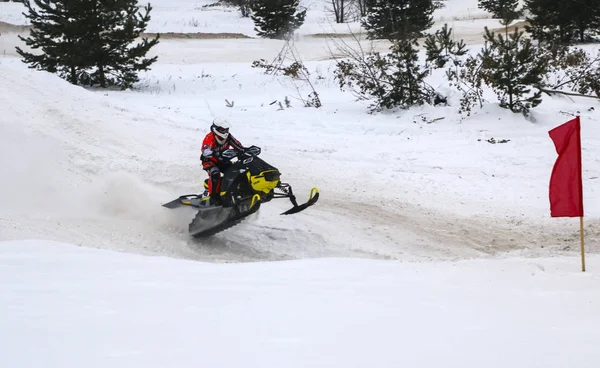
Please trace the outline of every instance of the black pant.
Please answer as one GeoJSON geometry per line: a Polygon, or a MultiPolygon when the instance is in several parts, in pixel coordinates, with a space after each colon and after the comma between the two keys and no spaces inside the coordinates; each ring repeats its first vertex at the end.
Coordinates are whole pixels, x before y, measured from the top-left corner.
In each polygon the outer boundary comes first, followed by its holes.
{"type": "Polygon", "coordinates": [[[209,168],[205,169],[206,170],[211,182],[210,191],[211,196],[218,194],[217,189],[219,186],[221,177],[220,174],[225,171],[231,166],[231,162],[226,162],[220,161],[216,164],[215,164],[209,168]]]}

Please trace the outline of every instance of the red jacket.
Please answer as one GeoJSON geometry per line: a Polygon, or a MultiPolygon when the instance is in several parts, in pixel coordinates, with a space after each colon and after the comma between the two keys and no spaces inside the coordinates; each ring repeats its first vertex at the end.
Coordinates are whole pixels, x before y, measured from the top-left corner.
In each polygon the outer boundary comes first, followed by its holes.
{"type": "Polygon", "coordinates": [[[230,134],[226,140],[223,145],[219,145],[213,133],[209,132],[205,137],[202,143],[201,154],[201,159],[203,163],[203,168],[209,168],[219,163],[218,155],[224,151],[231,148],[238,151],[244,148],[242,144],[235,138],[230,134]]]}

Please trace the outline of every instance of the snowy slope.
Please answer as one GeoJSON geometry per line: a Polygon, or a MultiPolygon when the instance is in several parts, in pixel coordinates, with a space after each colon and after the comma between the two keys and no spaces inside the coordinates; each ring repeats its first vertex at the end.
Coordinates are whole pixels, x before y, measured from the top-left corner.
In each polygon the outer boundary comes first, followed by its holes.
{"type": "MultiPolygon", "coordinates": [[[[598,348],[598,293],[600,201],[600,112],[597,100],[547,97],[528,120],[499,108],[488,90],[486,106],[467,119],[457,115],[457,94],[449,94],[451,106],[368,115],[366,102],[357,102],[350,93],[340,91],[332,76],[331,43],[325,38],[299,37],[295,45],[312,74],[323,108],[303,108],[291,79],[266,75],[249,65],[258,58],[273,59],[282,47],[281,41],[253,39],[163,39],[155,51],[160,58],[134,91],[104,91],[73,86],[53,75],[28,69],[15,55],[16,28],[0,24],[0,327],[0,353],[6,366],[17,367],[374,367],[597,367],[600,363],[598,348]],[[278,216],[290,203],[272,201],[244,223],[208,240],[194,241],[185,232],[193,212],[168,210],[159,206],[181,194],[199,191],[205,175],[198,160],[200,142],[215,115],[231,119],[234,133],[243,143],[262,146],[262,157],[279,168],[302,201],[314,185],[322,192],[318,204],[293,217],[278,216]],[[587,273],[580,273],[578,219],[549,219],[548,180],[556,155],[547,131],[577,115],[581,113],[586,221],[587,273]],[[280,110],[278,103],[288,96],[293,107],[280,110]],[[490,138],[509,142],[490,145],[490,138]]],[[[152,29],[164,32],[239,32],[252,35],[250,24],[231,11],[201,9],[208,1],[160,1],[155,6],[152,29]]],[[[476,8],[476,0],[451,0],[435,15],[438,23],[448,21],[475,51],[484,25],[496,22],[476,8]]],[[[332,31],[322,2],[303,2],[310,10],[302,35],[332,31]]],[[[0,3],[0,21],[24,25],[19,4],[0,3]]],[[[428,82],[442,87],[442,79],[435,75],[428,82]]],[[[304,98],[310,90],[299,85],[304,98]]]]}
{"type": "MultiPolygon", "coordinates": [[[[295,44],[310,69],[324,105],[321,109],[302,108],[291,79],[267,76],[249,66],[253,60],[274,58],[281,46],[280,40],[163,40],[155,51],[160,58],[135,91],[92,91],[73,86],[54,76],[27,69],[12,52],[0,60],[0,77],[10,88],[3,93],[2,135],[7,138],[2,159],[11,179],[0,207],[4,220],[0,225],[2,239],[41,237],[110,249],[204,259],[238,260],[336,256],[361,256],[418,259],[479,256],[520,249],[576,249],[577,224],[573,220],[549,219],[547,192],[549,173],[557,155],[546,131],[581,112],[583,121],[584,171],[587,225],[591,241],[598,236],[597,219],[600,213],[596,183],[600,176],[598,114],[595,101],[549,98],[533,112],[533,122],[498,108],[492,93],[486,96],[491,103],[466,120],[456,114],[457,95],[450,95],[453,106],[442,108],[421,108],[387,114],[367,115],[366,104],[339,90],[331,74],[333,63],[327,59],[327,39],[304,39],[295,44]],[[237,137],[245,143],[262,146],[265,159],[278,166],[301,199],[315,185],[323,192],[319,205],[293,219],[278,216],[289,204],[276,202],[247,223],[199,248],[184,232],[192,213],[164,211],[159,205],[180,194],[199,191],[204,175],[198,161],[199,143],[215,114],[230,117],[237,137]],[[279,111],[277,102],[288,96],[293,107],[279,111]],[[491,145],[486,139],[510,139],[508,143],[491,145]],[[225,107],[225,99],[235,102],[234,108],[225,107]],[[426,120],[444,118],[429,125],[426,120]]],[[[432,79],[432,85],[442,85],[442,79],[432,79]]],[[[301,85],[303,96],[311,92],[301,85]]]]}
{"type": "MultiPolygon", "coordinates": [[[[145,368],[166,367],[370,367],[527,368],[598,367],[600,352],[597,347],[600,297],[598,271],[582,274],[573,268],[578,258],[525,260],[511,258],[493,261],[472,260],[449,263],[422,263],[337,259],[220,265],[113,253],[60,244],[33,242],[0,242],[0,352],[6,367],[83,367],[145,368]]],[[[600,270],[600,258],[594,256],[589,261],[591,269],[600,270]]]]}
{"type": "MultiPolygon", "coordinates": [[[[26,69],[17,59],[4,59],[1,78],[12,86],[4,98],[3,137],[15,137],[3,144],[5,166],[11,179],[9,190],[3,191],[3,238],[41,237],[110,248],[197,258],[272,259],[330,255],[350,255],[401,258],[474,256],[524,248],[576,246],[571,237],[578,230],[573,221],[548,219],[547,180],[556,155],[546,131],[569,118],[558,111],[575,111],[559,99],[547,102],[535,115],[539,122],[533,124],[491,105],[475,117],[461,121],[451,108],[424,108],[420,111],[399,112],[396,116],[368,115],[363,104],[348,105],[353,97],[339,92],[329,78],[320,83],[325,106],[321,109],[300,108],[295,100],[290,109],[279,111],[270,102],[291,94],[289,82],[264,75],[242,64],[202,64],[202,71],[195,65],[157,65],[145,80],[147,87],[139,92],[87,91],[47,74],[26,69]],[[318,206],[293,218],[279,216],[289,203],[274,203],[252,221],[219,238],[215,249],[196,246],[184,233],[192,213],[167,211],[159,205],[182,193],[197,192],[205,175],[198,162],[198,145],[214,114],[228,116],[235,124],[236,136],[247,144],[256,144],[264,148],[264,158],[278,166],[301,198],[307,198],[311,186],[318,186],[324,196],[318,206]],[[431,125],[420,121],[419,115],[446,118],[431,125]],[[510,139],[509,143],[492,145],[485,139],[510,139]],[[224,107],[225,98],[236,102],[234,108],[224,107]],[[340,222],[349,227],[341,232],[340,222]],[[257,88],[266,92],[257,96],[257,88]]],[[[599,131],[594,126],[594,113],[584,116],[585,184],[589,225],[595,224],[599,212],[594,179],[600,176],[596,149],[599,131]]],[[[592,225],[590,236],[597,235],[592,225]]]]}

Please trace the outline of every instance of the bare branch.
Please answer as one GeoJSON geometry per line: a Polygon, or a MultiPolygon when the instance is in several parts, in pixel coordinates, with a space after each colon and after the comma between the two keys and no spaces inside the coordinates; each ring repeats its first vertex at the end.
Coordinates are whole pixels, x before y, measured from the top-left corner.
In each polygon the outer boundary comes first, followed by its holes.
{"type": "Polygon", "coordinates": [[[582,97],[587,98],[600,99],[600,96],[595,96],[587,95],[571,92],[560,91],[556,90],[552,90],[541,88],[539,88],[539,90],[550,95],[555,94],[560,94],[569,96],[582,97]]]}

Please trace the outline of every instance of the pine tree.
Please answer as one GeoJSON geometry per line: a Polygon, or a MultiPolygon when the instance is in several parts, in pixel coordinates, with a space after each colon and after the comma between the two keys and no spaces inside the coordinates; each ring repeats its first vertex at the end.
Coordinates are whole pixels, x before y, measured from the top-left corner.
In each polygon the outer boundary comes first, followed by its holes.
{"type": "Polygon", "coordinates": [[[363,99],[375,98],[375,103],[369,107],[373,111],[398,107],[405,109],[416,105],[420,105],[430,100],[431,92],[424,83],[424,79],[429,73],[419,65],[418,49],[414,46],[418,46],[416,39],[410,40],[393,40],[389,53],[383,55],[377,51],[368,55],[361,55],[352,50],[349,59],[338,61],[335,73],[341,90],[347,86],[363,99]]]}
{"type": "Polygon", "coordinates": [[[568,2],[571,10],[570,14],[575,31],[575,35],[580,42],[586,41],[587,36],[594,36],[600,33],[600,4],[598,0],[570,0],[568,2]]]}
{"type": "Polygon", "coordinates": [[[219,3],[223,3],[229,5],[237,6],[239,9],[242,16],[243,17],[249,17],[251,12],[250,5],[253,0],[220,0],[219,3]]]}
{"type": "Polygon", "coordinates": [[[426,52],[426,63],[433,63],[438,68],[442,68],[452,59],[457,59],[457,57],[464,56],[467,52],[466,45],[462,39],[457,42],[452,39],[452,28],[448,28],[447,24],[444,24],[444,26],[433,34],[427,35],[424,45],[426,52]]]}
{"type": "Polygon", "coordinates": [[[86,24],[81,15],[85,13],[93,0],[64,0],[60,1],[44,0],[35,0],[35,8],[29,0],[22,0],[29,13],[25,14],[31,24],[30,37],[26,38],[18,36],[28,46],[34,50],[41,50],[42,54],[35,54],[23,51],[20,47],[16,47],[17,53],[22,56],[25,63],[29,64],[31,68],[35,68],[57,74],[61,77],[66,79],[73,84],[78,84],[78,73],[87,66],[85,56],[81,53],[84,48],[84,40],[86,36],[86,24]]]}
{"type": "Polygon", "coordinates": [[[145,6],[145,14],[139,13],[135,0],[33,0],[39,11],[27,0],[23,1],[29,12],[27,16],[33,25],[28,38],[19,37],[33,49],[41,49],[41,54],[28,53],[17,47],[17,51],[31,67],[55,73],[72,83],[105,87],[113,85],[128,88],[138,81],[137,72],[147,69],[158,58],[144,59],[145,54],[158,42],[158,35],[152,40],[143,39],[141,43],[131,45],[144,30],[150,19],[151,5],[145,6]]]}
{"type": "Polygon", "coordinates": [[[559,0],[525,0],[525,5],[531,15],[525,18],[528,23],[525,27],[526,31],[535,39],[543,43],[549,43],[563,44],[571,41],[574,30],[573,25],[569,18],[569,13],[570,9],[569,1],[559,0]]]}
{"type": "Polygon", "coordinates": [[[87,13],[88,35],[86,40],[88,45],[88,52],[87,59],[92,61],[93,68],[82,77],[86,84],[104,87],[115,85],[124,89],[129,88],[139,80],[138,72],[147,70],[157,60],[156,56],[149,58],[143,58],[151,48],[158,43],[159,35],[151,40],[145,38],[139,43],[132,45],[146,28],[150,20],[151,5],[149,3],[144,9],[144,13],[139,12],[136,0],[100,0],[95,3],[93,8],[87,13]]]}
{"type": "Polygon", "coordinates": [[[388,79],[390,84],[387,93],[380,101],[380,105],[386,108],[391,108],[397,106],[403,108],[407,108],[412,106],[421,105],[426,102],[429,96],[423,85],[423,82],[428,73],[422,69],[419,63],[418,49],[413,46],[417,45],[416,40],[396,40],[391,47],[391,51],[387,57],[390,67],[391,72],[388,79]]]}
{"type": "Polygon", "coordinates": [[[432,0],[371,0],[368,4],[368,10],[367,14],[362,21],[362,25],[368,32],[369,39],[410,39],[422,36],[423,32],[428,29],[433,25],[433,19],[432,15],[434,11],[440,5],[432,0]]]}
{"type": "Polygon", "coordinates": [[[537,57],[538,49],[532,44],[531,39],[521,37],[524,33],[516,29],[507,39],[500,34],[496,35],[485,27],[485,45],[480,56],[482,63],[482,70],[484,81],[493,88],[499,98],[501,107],[507,108],[514,112],[519,112],[527,115],[530,109],[541,103],[541,91],[532,92],[532,88],[539,87],[548,69],[548,60],[542,57],[537,57]]]}
{"type": "Polygon", "coordinates": [[[306,14],[306,9],[298,12],[299,0],[254,0],[250,5],[252,12],[251,18],[255,24],[255,30],[258,36],[275,39],[288,39],[304,22],[306,14]]]}
{"type": "Polygon", "coordinates": [[[525,0],[525,5],[528,9],[530,14],[526,19],[529,24],[526,28],[533,38],[541,42],[557,44],[568,44],[575,40],[583,42],[589,37],[595,36],[600,33],[600,5],[597,0],[525,0]]]}
{"type": "Polygon", "coordinates": [[[505,26],[505,34],[507,32],[508,25],[518,18],[522,15],[522,11],[518,10],[517,9],[519,5],[519,0],[478,0],[478,7],[487,11],[492,14],[494,18],[499,19],[501,25],[505,26]]]}

